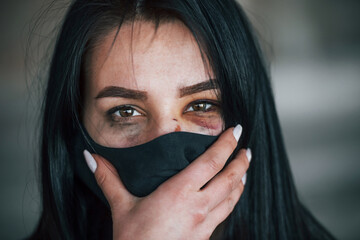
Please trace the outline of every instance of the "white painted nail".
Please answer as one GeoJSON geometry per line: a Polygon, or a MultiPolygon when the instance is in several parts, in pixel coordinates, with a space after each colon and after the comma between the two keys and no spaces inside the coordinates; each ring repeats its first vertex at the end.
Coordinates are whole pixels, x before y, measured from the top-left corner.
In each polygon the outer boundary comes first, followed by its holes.
{"type": "Polygon", "coordinates": [[[251,161],[252,155],[251,150],[249,147],[246,152],[246,155],[249,162],[251,161]]]}
{"type": "Polygon", "coordinates": [[[242,131],[242,127],[239,123],[234,129],[233,132],[234,138],[235,136],[236,142],[237,140],[238,142],[241,135],[242,131]]]}
{"type": "Polygon", "coordinates": [[[245,174],[242,178],[242,182],[245,187],[245,185],[247,177],[247,173],[245,173],[245,174]]]}
{"type": "Polygon", "coordinates": [[[86,150],[85,149],[83,153],[87,164],[90,170],[94,173],[97,167],[97,164],[95,160],[91,154],[86,150]]]}

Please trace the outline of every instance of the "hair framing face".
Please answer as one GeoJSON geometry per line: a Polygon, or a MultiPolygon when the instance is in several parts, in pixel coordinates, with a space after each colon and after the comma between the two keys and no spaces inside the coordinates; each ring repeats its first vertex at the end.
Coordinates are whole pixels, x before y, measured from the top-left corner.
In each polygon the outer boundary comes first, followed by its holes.
{"type": "Polygon", "coordinates": [[[113,28],[120,28],[122,24],[140,19],[154,22],[156,27],[164,21],[182,21],[193,34],[203,54],[204,63],[208,63],[215,76],[215,84],[219,87],[224,120],[227,127],[240,123],[245,131],[239,143],[242,147],[251,147],[253,154],[252,164],[248,172],[246,188],[234,210],[224,223],[223,230],[219,233],[222,239],[333,239],[302,205],[298,199],[292,178],[284,146],[269,79],[262,59],[262,55],[251,31],[250,25],[239,5],[233,0],[100,0],[76,0],[71,5],[65,17],[55,48],[52,60],[45,94],[41,140],[41,174],[43,211],[38,227],[30,239],[83,239],[91,237],[103,239],[111,238],[111,215],[87,191],[74,176],[74,165],[69,153],[72,143],[73,132],[79,129],[82,105],[81,90],[84,79],[83,70],[86,55],[101,37],[113,28]],[[102,215],[97,219],[91,218],[95,204],[102,215]],[[94,226],[102,221],[109,223],[104,229],[95,229],[94,226]]]}

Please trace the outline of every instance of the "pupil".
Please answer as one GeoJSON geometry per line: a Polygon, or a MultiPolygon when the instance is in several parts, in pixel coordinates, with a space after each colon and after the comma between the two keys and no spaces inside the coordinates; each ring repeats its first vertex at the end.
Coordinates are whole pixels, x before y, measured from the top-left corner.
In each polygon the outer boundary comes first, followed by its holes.
{"type": "Polygon", "coordinates": [[[204,103],[201,103],[197,104],[193,107],[195,111],[205,111],[206,109],[206,104],[204,103]]]}
{"type": "Polygon", "coordinates": [[[128,117],[133,115],[134,110],[130,108],[125,108],[121,110],[120,111],[120,115],[123,117],[128,117]]]}

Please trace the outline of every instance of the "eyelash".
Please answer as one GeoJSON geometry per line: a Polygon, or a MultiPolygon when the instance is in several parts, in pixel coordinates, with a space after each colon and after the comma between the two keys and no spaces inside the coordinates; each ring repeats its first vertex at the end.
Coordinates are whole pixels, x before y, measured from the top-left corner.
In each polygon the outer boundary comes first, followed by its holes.
{"type": "MultiPolygon", "coordinates": [[[[111,121],[129,121],[134,117],[141,115],[144,115],[137,110],[136,106],[132,105],[121,105],[113,108],[107,111],[107,115],[113,120],[111,121]],[[138,114],[134,116],[124,117],[119,114],[115,113],[121,110],[125,110],[127,108],[130,110],[135,111],[140,114],[138,114]]],[[[193,102],[192,102],[186,106],[183,112],[186,113],[194,112],[197,113],[197,112],[201,114],[204,113],[214,111],[213,108],[218,108],[220,104],[216,101],[208,100],[198,100],[193,102]],[[210,106],[204,111],[195,111],[193,106],[197,104],[209,104],[210,106]],[[191,111],[187,110],[192,107],[194,109],[191,111]]]]}
{"type": "Polygon", "coordinates": [[[204,113],[213,111],[214,106],[216,108],[220,107],[219,106],[219,103],[215,101],[207,100],[199,100],[192,102],[185,107],[184,112],[184,113],[193,112],[197,112],[204,113]],[[203,111],[194,111],[196,110],[192,107],[195,105],[197,105],[198,104],[208,104],[211,106],[205,109],[207,110],[203,111]],[[193,111],[186,111],[190,108],[193,108],[193,111]]]}

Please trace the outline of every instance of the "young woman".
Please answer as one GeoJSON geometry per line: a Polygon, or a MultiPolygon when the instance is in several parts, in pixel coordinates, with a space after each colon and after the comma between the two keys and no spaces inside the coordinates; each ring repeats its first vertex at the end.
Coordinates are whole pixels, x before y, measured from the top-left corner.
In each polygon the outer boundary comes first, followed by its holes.
{"type": "Polygon", "coordinates": [[[41,153],[42,195],[43,210],[39,224],[30,239],[270,239],[333,239],[331,235],[317,222],[298,200],[285,151],[268,76],[258,47],[246,18],[239,5],[233,0],[129,0],[75,0],[69,9],[59,35],[52,60],[44,104],[41,153]]]}

